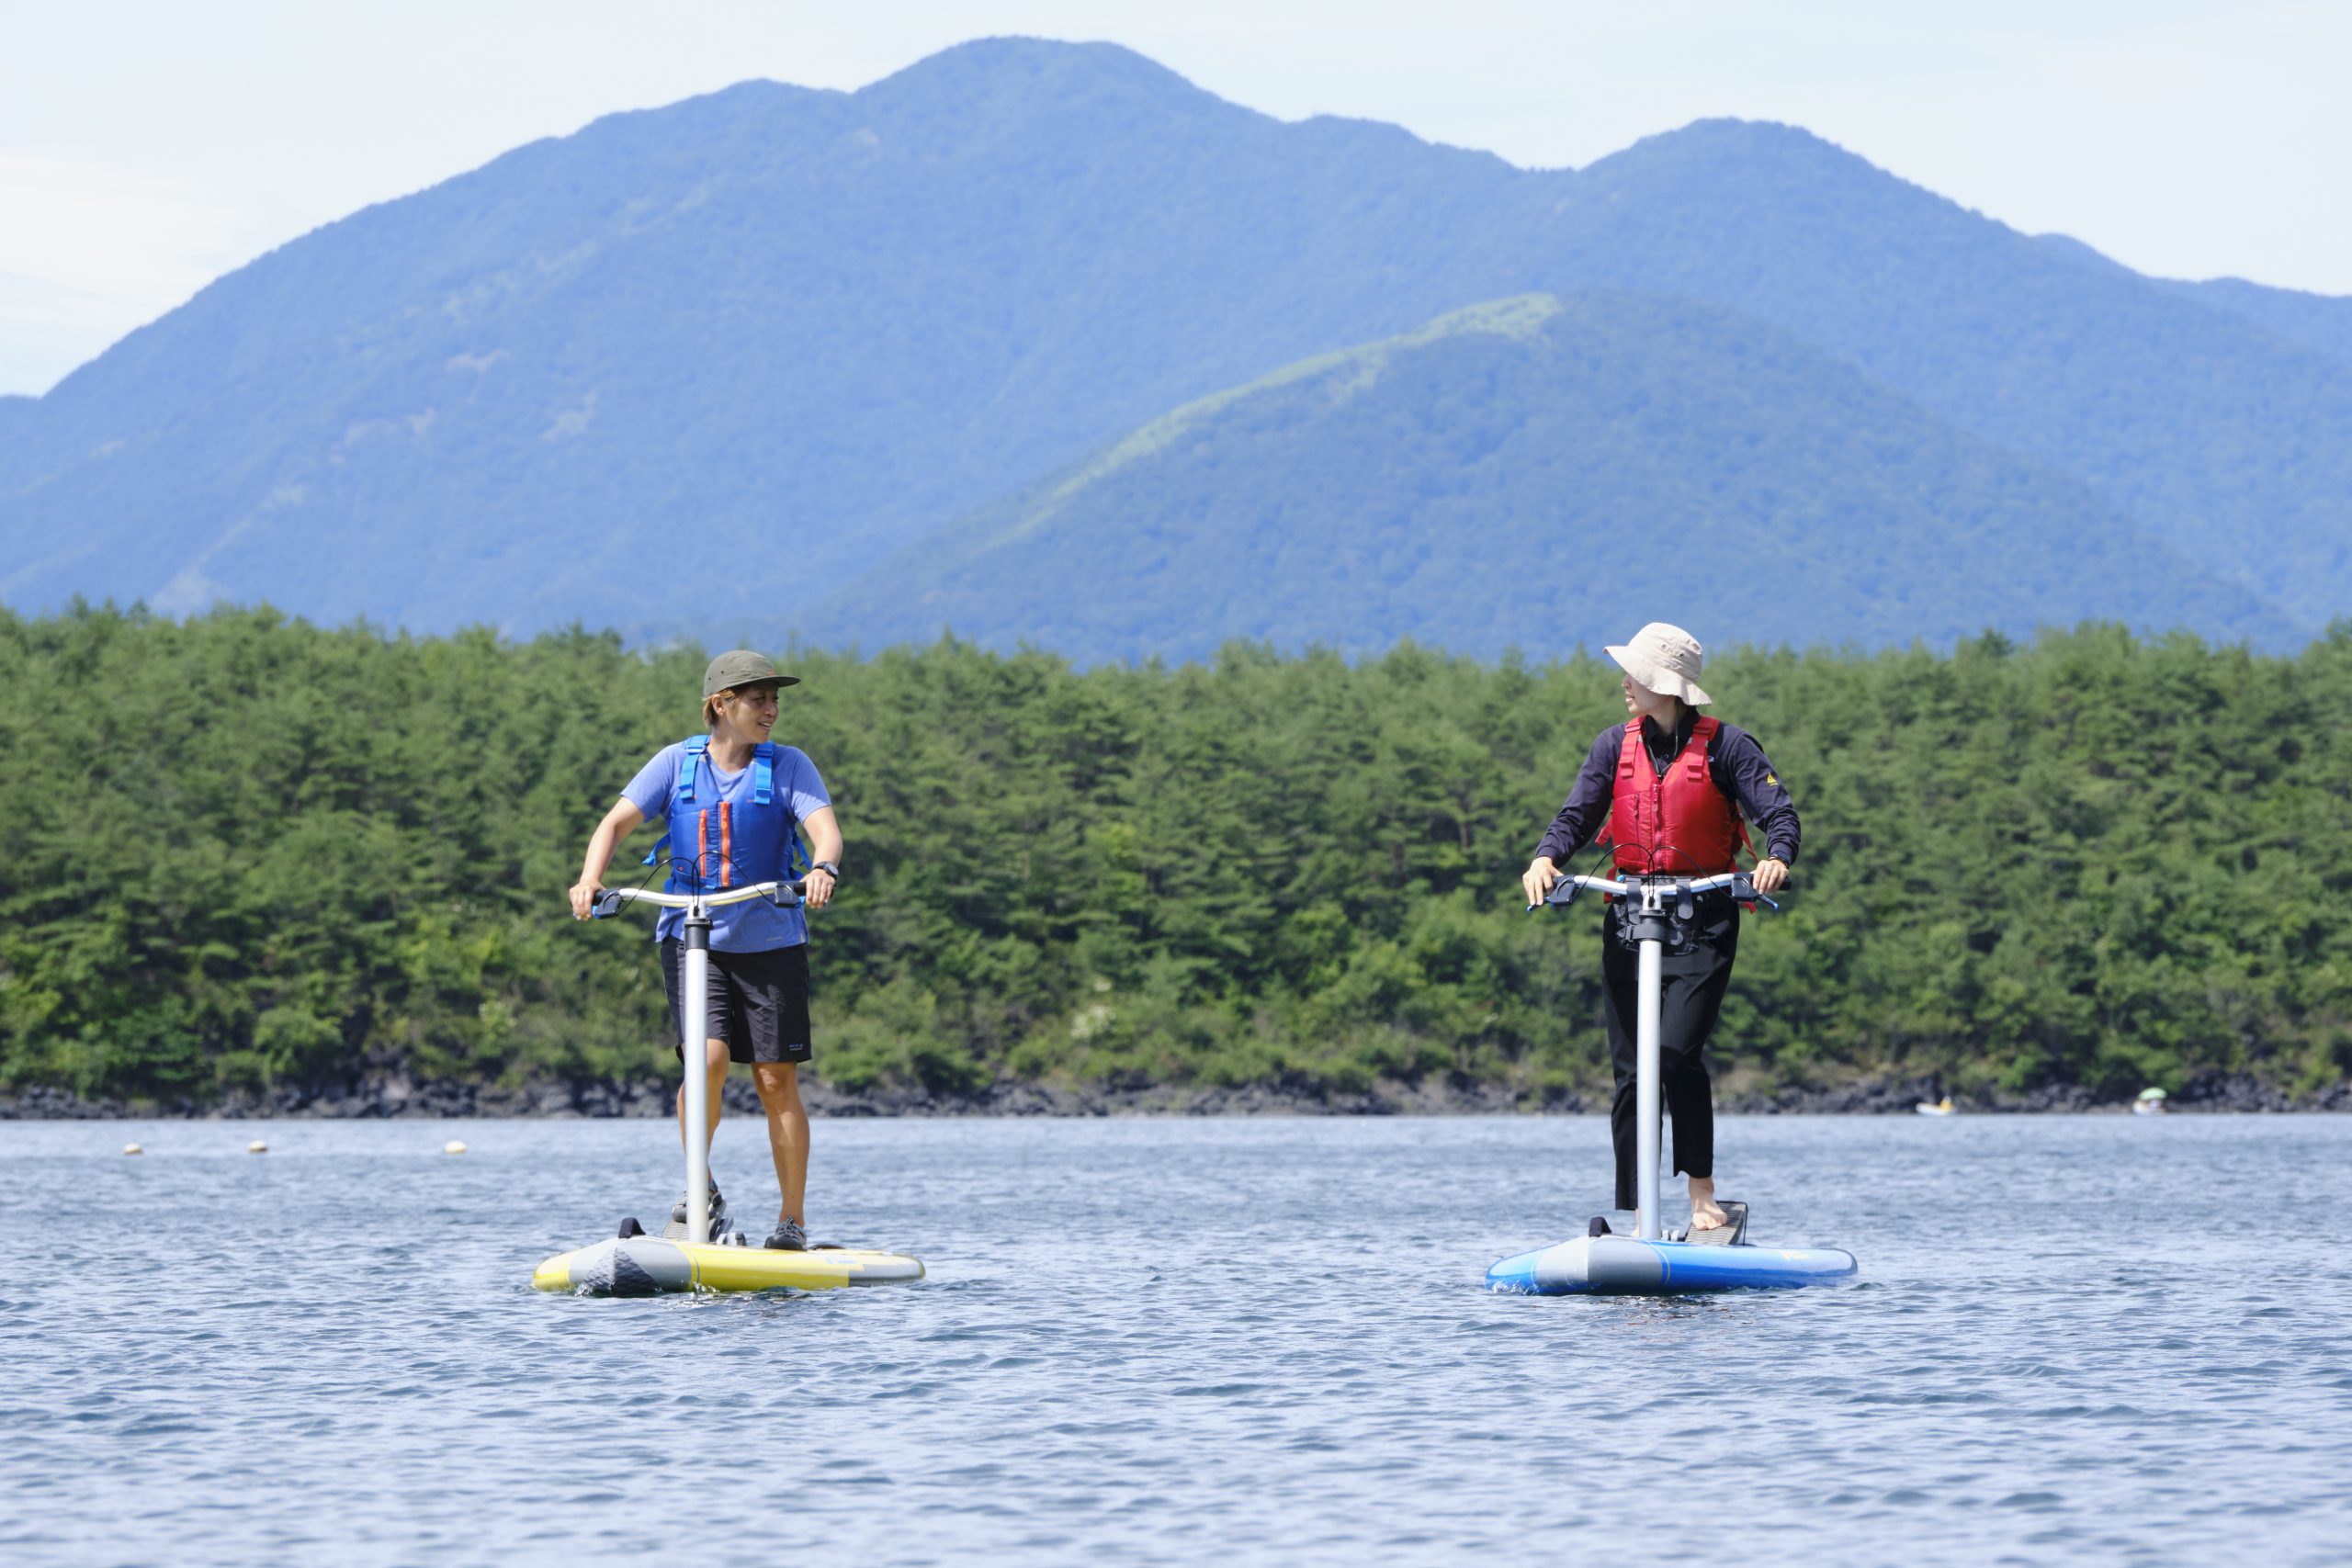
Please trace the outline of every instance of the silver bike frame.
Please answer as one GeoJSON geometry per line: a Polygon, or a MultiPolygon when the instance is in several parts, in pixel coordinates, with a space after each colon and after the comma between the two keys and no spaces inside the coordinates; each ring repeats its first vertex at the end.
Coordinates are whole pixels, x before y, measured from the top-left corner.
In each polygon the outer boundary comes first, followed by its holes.
{"type": "Polygon", "coordinates": [[[798,883],[771,881],[710,894],[688,895],[634,888],[605,889],[594,906],[597,915],[616,913],[621,901],[641,902],[685,910],[681,985],[685,997],[682,1058],[685,1125],[697,1133],[685,1136],[688,1242],[709,1242],[708,1155],[707,986],[711,908],[764,898],[787,907],[802,903],[798,883]]]}
{"type": "Polygon", "coordinates": [[[1646,1240],[1661,1239],[1659,1179],[1661,1164],[1660,1051],[1663,943],[1669,925],[1685,901],[1701,893],[1729,887],[1744,880],[1737,873],[1702,877],[1663,876],[1609,878],[1564,874],[1544,902],[1566,905],[1582,888],[1629,900],[1634,904],[1626,918],[1635,922],[1638,957],[1636,1019],[1637,1210],[1635,1237],[1646,1240]]]}

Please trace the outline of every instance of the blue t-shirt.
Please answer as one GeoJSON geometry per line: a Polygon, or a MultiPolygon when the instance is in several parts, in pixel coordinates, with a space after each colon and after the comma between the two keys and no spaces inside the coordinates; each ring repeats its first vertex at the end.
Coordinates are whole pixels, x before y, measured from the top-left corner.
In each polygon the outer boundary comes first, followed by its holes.
{"type": "MultiPolygon", "coordinates": [[[[711,946],[715,951],[762,952],[805,943],[807,937],[806,915],[798,906],[780,908],[763,898],[713,908],[711,946]]],[[[787,804],[796,822],[831,804],[822,779],[809,759],[797,748],[777,745],[774,761],[773,783],[776,803],[763,809],[772,810],[787,804]]],[[[622,795],[659,831],[666,822],[684,745],[681,741],[666,747],[644,765],[622,795]]],[[[718,789],[715,804],[728,802],[738,815],[759,809],[754,801],[754,770],[750,764],[732,773],[721,770],[707,751],[702,773],[718,789]]],[[[664,909],[656,923],[656,941],[682,935],[684,911],[664,909]]]]}

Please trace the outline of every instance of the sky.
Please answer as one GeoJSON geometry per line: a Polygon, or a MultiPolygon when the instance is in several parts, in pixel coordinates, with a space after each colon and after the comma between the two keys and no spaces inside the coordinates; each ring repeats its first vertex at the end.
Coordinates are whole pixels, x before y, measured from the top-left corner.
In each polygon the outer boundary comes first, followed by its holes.
{"type": "Polygon", "coordinates": [[[1577,166],[1694,118],[1727,115],[1797,123],[1913,181],[2028,232],[2064,231],[2143,273],[2177,277],[2240,276],[2276,286],[2351,296],[2352,6],[2340,0],[871,0],[857,6],[795,0],[0,0],[0,393],[39,394],[130,330],[177,306],[212,278],[353,209],[428,186],[529,140],[568,133],[603,114],[661,105],[756,76],[850,91],[967,38],[1008,34],[1123,42],[1222,96],[1289,120],[1329,113],[1398,123],[1428,140],[1488,150],[1523,166],[1577,166]]]}

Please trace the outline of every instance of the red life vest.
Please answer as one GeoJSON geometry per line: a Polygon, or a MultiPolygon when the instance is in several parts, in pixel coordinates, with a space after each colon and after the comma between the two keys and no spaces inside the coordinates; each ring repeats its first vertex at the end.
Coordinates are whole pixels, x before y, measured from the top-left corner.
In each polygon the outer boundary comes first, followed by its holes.
{"type": "Polygon", "coordinates": [[[1716,786],[1711,775],[1707,751],[1721,722],[1710,716],[1696,719],[1689,742],[1660,780],[1653,765],[1638,717],[1628,722],[1623,736],[1609,824],[1602,836],[1613,840],[1616,869],[1635,874],[1713,875],[1736,870],[1736,851],[1748,842],[1745,825],[1733,800],[1716,786]]]}

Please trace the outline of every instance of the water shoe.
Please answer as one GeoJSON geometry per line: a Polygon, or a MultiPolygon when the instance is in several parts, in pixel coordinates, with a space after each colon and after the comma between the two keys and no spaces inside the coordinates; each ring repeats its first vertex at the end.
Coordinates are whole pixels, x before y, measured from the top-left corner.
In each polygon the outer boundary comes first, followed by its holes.
{"type": "Polygon", "coordinates": [[[805,1229],[799,1222],[787,1219],[780,1221],[764,1244],[764,1247],[771,1250],[805,1251],[808,1248],[805,1229]]]}
{"type": "MultiPolygon", "coordinates": [[[[708,1190],[708,1236],[715,1238],[723,1234],[726,1228],[726,1204],[713,1179],[708,1190]]],[[[672,1221],[679,1235],[683,1235],[689,1219],[687,1197],[683,1196],[673,1209],[672,1221]]]]}

